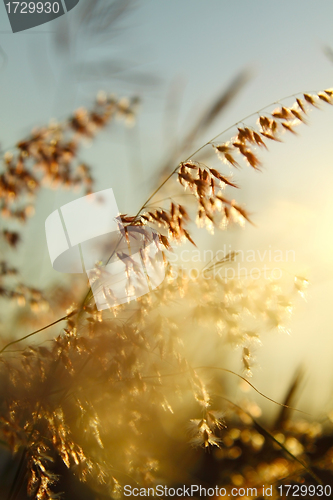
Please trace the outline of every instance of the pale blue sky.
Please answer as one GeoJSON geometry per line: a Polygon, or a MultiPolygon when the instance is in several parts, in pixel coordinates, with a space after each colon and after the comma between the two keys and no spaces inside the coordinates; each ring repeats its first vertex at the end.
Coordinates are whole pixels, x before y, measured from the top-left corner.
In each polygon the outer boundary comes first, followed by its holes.
{"type": "MultiPolygon", "coordinates": [[[[233,104],[203,139],[207,139],[252,112],[285,96],[302,91],[319,90],[333,86],[333,65],[323,53],[324,45],[333,46],[333,5],[332,1],[284,0],[277,2],[270,0],[179,0],[163,1],[144,0],[136,2],[112,39],[101,33],[93,39],[77,27],[78,7],[65,16],[41,27],[17,34],[11,33],[4,5],[0,3],[0,138],[2,147],[10,146],[29,132],[31,126],[47,122],[52,117],[60,120],[78,106],[88,104],[100,89],[123,95],[139,94],[143,101],[136,130],[125,132],[120,124],[104,133],[95,146],[84,153],[87,159],[96,162],[97,189],[113,187],[121,212],[133,212],[149,194],[153,178],[167,150],[170,129],[166,125],[166,109],[171,89],[179,88],[180,104],[172,124],[175,135],[185,133],[196,116],[230,81],[243,67],[252,69],[253,77],[233,104]],[[133,70],[133,80],[128,82],[107,71],[108,62],[115,59],[128,61],[129,76],[133,70]],[[78,62],[101,61],[99,75],[93,74],[83,80],[74,74],[73,68],[78,62]],[[66,34],[66,22],[72,27],[72,51],[56,49],[54,40],[57,33],[66,34]],[[157,85],[137,84],[137,72],[160,79],[157,85]]],[[[269,153],[263,155],[265,169],[261,175],[248,170],[234,174],[242,188],[238,198],[246,204],[258,226],[227,235],[227,241],[241,248],[266,248],[270,246],[295,249],[297,257],[295,272],[308,274],[313,283],[306,306],[300,306],[294,317],[291,337],[276,336],[256,353],[263,372],[256,375],[262,389],[272,397],[281,398],[296,361],[305,360],[311,379],[311,397],[316,405],[327,400],[333,381],[331,362],[333,343],[331,309],[333,278],[332,266],[333,238],[331,224],[333,209],[331,198],[333,178],[332,159],[333,108],[328,107],[312,113],[309,127],[299,127],[300,138],[286,137],[285,144],[271,144],[269,153]],[[282,359],[274,365],[270,357],[272,350],[282,359]],[[315,394],[318,386],[324,387],[321,395],[315,394]],[[271,377],[262,376],[271,370],[271,377]]],[[[26,240],[31,245],[38,235],[41,239],[39,260],[23,264],[34,272],[43,263],[41,276],[47,275],[50,265],[43,233],[44,220],[51,211],[73,195],[47,194],[41,196],[35,220],[26,230],[26,240]]],[[[212,239],[202,239],[202,244],[213,245],[212,239]]]]}

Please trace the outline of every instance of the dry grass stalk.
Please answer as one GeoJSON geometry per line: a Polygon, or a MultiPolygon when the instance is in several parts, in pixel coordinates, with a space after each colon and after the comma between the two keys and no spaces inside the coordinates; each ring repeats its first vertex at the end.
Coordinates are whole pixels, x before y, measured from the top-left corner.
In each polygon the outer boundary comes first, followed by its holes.
{"type": "MultiPolygon", "coordinates": [[[[253,358],[253,346],[260,341],[261,330],[281,329],[293,305],[274,282],[245,284],[242,280],[225,280],[213,274],[223,263],[222,259],[205,268],[211,279],[192,279],[168,265],[165,283],[152,293],[142,297],[134,304],[122,305],[107,311],[98,311],[87,294],[81,304],[71,300],[65,318],[66,324],[57,337],[45,345],[27,345],[13,354],[8,347],[19,342],[11,342],[2,348],[0,374],[3,396],[0,404],[1,438],[13,453],[21,453],[21,463],[9,499],[14,500],[20,492],[25,468],[28,475],[26,485],[30,496],[39,500],[58,498],[53,488],[58,479],[52,465],[59,456],[66,467],[73,469],[82,481],[89,481],[97,495],[116,496],[124,479],[148,486],[164,473],[165,480],[177,482],[178,477],[172,476],[163,456],[171,452],[164,424],[164,412],[172,414],[178,429],[184,425],[183,411],[199,418],[190,418],[190,437],[185,433],[180,442],[183,448],[188,441],[205,448],[216,447],[227,462],[262,448],[267,455],[264,473],[262,463],[258,459],[249,475],[245,470],[239,474],[243,485],[278,480],[289,474],[303,475],[312,470],[307,466],[299,468],[311,451],[310,444],[322,434],[322,428],[315,436],[309,423],[311,439],[304,444],[302,435],[287,422],[283,433],[284,445],[294,460],[285,460],[282,467],[273,469],[277,454],[270,449],[269,436],[254,419],[256,408],[233,410],[239,420],[236,428],[226,427],[224,422],[229,420],[229,406],[221,404],[211,381],[195,363],[195,357],[190,351],[194,329],[201,340],[209,334],[211,343],[224,351],[227,345],[239,346],[245,375],[250,375],[253,358]]],[[[27,140],[19,143],[17,155],[5,155],[5,170],[0,179],[0,194],[2,214],[25,220],[27,207],[26,197],[35,195],[44,177],[55,186],[84,186],[88,193],[92,188],[91,170],[76,161],[79,144],[86,137],[91,137],[117,113],[124,117],[132,116],[133,104],[102,97],[92,112],[80,110],[63,125],[53,125],[37,131],[27,140]]],[[[196,202],[197,224],[212,230],[215,226],[224,227],[234,219],[243,222],[250,219],[245,209],[225,196],[225,188],[238,188],[229,176],[194,159],[194,155],[181,162],[134,216],[121,215],[124,227],[151,225],[160,227],[160,242],[168,250],[172,242],[193,241],[189,231],[190,209],[172,199],[169,207],[147,211],[148,204],[174,174],[181,189],[189,191],[196,202]]],[[[209,142],[225,164],[238,167],[244,162],[257,171],[261,165],[256,148],[267,148],[267,140],[280,141],[284,131],[294,132],[294,127],[302,122],[311,107],[317,107],[319,102],[332,104],[333,90],[305,95],[291,107],[281,106],[269,115],[260,114],[257,128],[239,127],[234,137],[225,143],[209,142]]],[[[0,266],[1,294],[18,300],[17,293],[40,306],[44,299],[39,291],[27,289],[9,291],[3,283],[18,272],[3,261],[0,266]]],[[[333,444],[317,465],[324,470],[329,467],[333,444]]],[[[295,281],[295,292],[304,292],[305,281],[299,278],[295,281]]],[[[236,481],[232,466],[224,479],[233,485],[236,481]]]]}

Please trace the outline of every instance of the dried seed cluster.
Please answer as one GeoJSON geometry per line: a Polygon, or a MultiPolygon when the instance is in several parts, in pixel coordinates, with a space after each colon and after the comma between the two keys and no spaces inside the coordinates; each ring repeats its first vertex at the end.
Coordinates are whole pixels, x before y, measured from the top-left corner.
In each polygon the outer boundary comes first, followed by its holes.
{"type": "MultiPolygon", "coordinates": [[[[260,170],[261,161],[257,153],[257,148],[266,148],[269,140],[281,142],[283,133],[288,132],[295,134],[295,127],[302,123],[306,123],[306,117],[311,108],[318,107],[320,102],[333,104],[333,89],[329,89],[313,94],[304,93],[302,98],[296,98],[295,102],[291,107],[281,106],[275,109],[271,114],[259,114],[257,128],[244,126],[237,129],[237,134],[229,141],[218,144],[212,141],[210,143],[222,161],[226,164],[236,168],[241,166],[242,161],[256,170],[260,170]]],[[[174,172],[178,177],[179,184],[195,196],[198,204],[196,222],[199,227],[206,226],[209,231],[213,232],[215,226],[225,229],[230,221],[235,221],[242,224],[246,221],[250,221],[249,215],[245,209],[224,194],[224,188],[228,186],[234,188],[238,187],[229,176],[200,162],[190,159],[180,163],[174,172]]],[[[157,223],[161,227],[167,227],[169,238],[178,242],[185,238],[193,242],[186,227],[190,219],[188,213],[183,205],[175,205],[172,201],[170,209],[163,208],[140,215],[141,221],[157,223]]],[[[163,239],[164,246],[169,247],[169,241],[163,239]]]]}
{"type": "Polygon", "coordinates": [[[134,119],[137,99],[128,100],[124,99],[118,100],[114,97],[101,94],[97,99],[94,107],[91,111],[83,108],[77,110],[72,117],[63,123],[52,123],[48,126],[34,130],[28,139],[18,142],[15,153],[5,153],[4,158],[4,170],[0,177],[0,210],[2,217],[11,217],[24,222],[28,216],[33,214],[33,208],[32,201],[41,184],[56,188],[63,187],[67,188],[84,187],[87,194],[91,191],[93,180],[88,166],[79,161],[78,156],[80,147],[84,140],[91,139],[115,117],[123,118],[128,121],[134,119]]]}
{"type": "MultiPolygon", "coordinates": [[[[15,248],[20,241],[20,232],[14,229],[16,220],[23,223],[34,214],[34,200],[41,186],[48,186],[55,189],[62,188],[84,188],[86,194],[91,193],[93,182],[90,167],[79,160],[80,148],[85,140],[94,138],[98,132],[109,124],[111,120],[117,117],[129,122],[133,120],[138,102],[135,98],[131,100],[120,99],[100,93],[92,110],[82,108],[76,111],[73,116],[63,123],[52,123],[48,126],[33,130],[29,138],[18,142],[14,153],[5,153],[3,159],[3,171],[0,175],[0,214],[3,219],[8,219],[8,227],[0,230],[0,236],[10,247],[15,248]]],[[[12,287],[5,284],[9,281],[4,279],[5,273],[0,273],[0,296],[9,299],[16,299],[20,306],[29,303],[35,311],[40,310],[40,306],[47,307],[42,292],[19,283],[12,287]]]]}
{"type": "MultiPolygon", "coordinates": [[[[13,358],[1,354],[0,381],[5,390],[0,408],[2,437],[14,452],[24,448],[29,479],[28,490],[34,498],[53,498],[52,488],[57,478],[53,470],[53,464],[58,455],[67,467],[73,468],[82,480],[86,480],[98,491],[104,494],[114,494],[124,474],[130,474],[137,482],[152,484],[165,450],[162,445],[157,450],[153,443],[163,439],[163,421],[165,412],[173,414],[184,423],[184,401],[189,393],[195,405],[191,410],[203,417],[190,419],[189,438],[194,446],[222,446],[221,433],[224,427],[221,410],[214,410],[210,384],[212,372],[205,373],[195,368],[188,352],[195,335],[199,350],[209,342],[214,348],[212,352],[218,353],[229,344],[250,350],[258,341],[261,331],[272,328],[271,317],[281,326],[289,308],[281,306],[281,291],[271,286],[270,291],[256,281],[250,288],[235,279],[226,283],[221,279],[192,281],[184,274],[174,279],[169,268],[167,281],[155,293],[141,298],[131,307],[122,305],[110,312],[99,312],[94,306],[84,305],[84,321],[75,311],[69,311],[65,327],[57,338],[44,345],[30,345],[13,358]],[[253,330],[249,331],[248,316],[252,317],[253,330]],[[153,442],[147,443],[147,433],[154,436],[153,442]],[[199,307],[200,296],[205,296],[205,304],[199,307]],[[122,472],[119,476],[113,468],[122,472]]],[[[184,436],[184,447],[189,436],[184,436]]]]}

